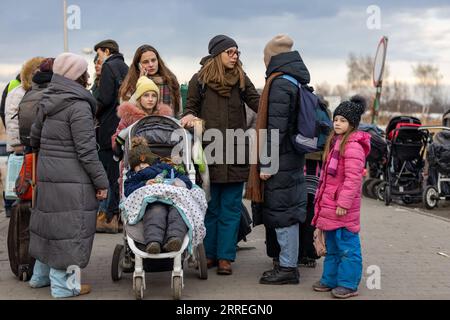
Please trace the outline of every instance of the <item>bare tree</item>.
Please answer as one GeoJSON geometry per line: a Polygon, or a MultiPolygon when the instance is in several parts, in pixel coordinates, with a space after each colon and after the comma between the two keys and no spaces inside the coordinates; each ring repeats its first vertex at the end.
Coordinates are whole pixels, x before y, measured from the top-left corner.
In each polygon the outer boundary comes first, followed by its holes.
{"type": "Polygon", "coordinates": [[[344,87],[346,86],[340,85],[336,85],[333,90],[331,95],[338,96],[343,100],[348,96],[348,90],[344,87]]]}
{"type": "Polygon", "coordinates": [[[416,79],[416,87],[421,97],[423,106],[422,113],[426,116],[429,112],[431,105],[443,104],[443,97],[442,93],[441,80],[443,77],[440,72],[439,67],[431,64],[423,64],[419,63],[415,66],[412,66],[413,72],[416,79]]]}
{"type": "Polygon", "coordinates": [[[397,112],[401,112],[401,102],[407,99],[409,95],[409,90],[408,86],[404,83],[400,81],[395,80],[392,85],[393,86],[390,86],[392,91],[392,95],[391,99],[395,102],[396,106],[396,110],[397,112]]]}
{"type": "Polygon", "coordinates": [[[328,84],[328,82],[324,81],[326,82],[319,83],[321,84],[317,84],[313,87],[315,88],[315,92],[322,95],[323,96],[327,96],[331,95],[332,92],[330,84],[328,84]]]}
{"type": "MultiPolygon", "coordinates": [[[[374,57],[369,55],[363,56],[362,55],[358,56],[354,53],[350,53],[347,62],[348,71],[347,74],[347,82],[349,90],[355,91],[364,96],[369,97],[373,95],[373,79],[374,57]]],[[[387,63],[384,68],[384,88],[388,84],[386,79],[389,77],[389,68],[387,63]]]]}

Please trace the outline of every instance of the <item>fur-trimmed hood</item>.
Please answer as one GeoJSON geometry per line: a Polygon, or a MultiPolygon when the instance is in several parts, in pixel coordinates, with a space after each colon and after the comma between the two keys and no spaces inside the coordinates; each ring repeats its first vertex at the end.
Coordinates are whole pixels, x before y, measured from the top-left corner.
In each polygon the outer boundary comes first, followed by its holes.
{"type": "Polygon", "coordinates": [[[35,57],[25,62],[25,63],[22,68],[20,76],[21,80],[21,84],[23,88],[25,91],[29,91],[31,89],[32,85],[32,79],[34,74],[36,70],[38,70],[41,64],[45,59],[46,58],[40,57],[35,57]]]}
{"type": "MultiPolygon", "coordinates": [[[[138,108],[135,104],[128,102],[123,102],[118,108],[117,114],[120,119],[129,124],[131,124],[139,120],[147,115],[142,109],[138,108]]],[[[169,105],[162,104],[157,105],[158,111],[155,115],[169,116],[173,116],[173,111],[169,105]]]]}

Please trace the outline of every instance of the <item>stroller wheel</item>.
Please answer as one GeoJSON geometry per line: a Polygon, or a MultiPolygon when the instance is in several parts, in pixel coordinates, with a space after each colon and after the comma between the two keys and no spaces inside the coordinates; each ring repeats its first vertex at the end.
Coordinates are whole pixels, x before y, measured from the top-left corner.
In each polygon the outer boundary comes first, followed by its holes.
{"type": "Polygon", "coordinates": [[[172,279],[172,287],[173,299],[175,300],[179,300],[181,299],[182,287],[183,287],[182,278],[179,276],[174,276],[172,279]]]}
{"type": "Polygon", "coordinates": [[[400,199],[402,200],[404,204],[408,205],[413,203],[414,201],[414,199],[412,197],[408,196],[404,196],[400,199]]]}
{"type": "Polygon", "coordinates": [[[373,179],[369,184],[368,182],[367,189],[367,193],[369,197],[369,198],[373,199],[377,199],[376,190],[377,187],[382,181],[378,179],[373,179]]]}
{"type": "Polygon", "coordinates": [[[385,205],[388,206],[389,206],[392,200],[391,195],[391,189],[390,185],[386,184],[385,189],[384,197],[385,205]]]}
{"type": "Polygon", "coordinates": [[[423,194],[423,202],[426,208],[430,210],[434,209],[438,204],[440,198],[439,195],[438,190],[433,186],[427,186],[424,191],[423,194]]]}
{"type": "Polygon", "coordinates": [[[206,254],[203,242],[196,247],[196,257],[199,273],[199,278],[204,280],[208,279],[208,271],[206,254]]]}
{"type": "Polygon", "coordinates": [[[365,180],[362,186],[362,190],[363,196],[368,198],[370,197],[368,193],[368,187],[369,183],[370,183],[375,179],[371,178],[369,178],[365,180]]]}
{"type": "Polygon", "coordinates": [[[385,190],[387,183],[384,180],[375,187],[375,194],[377,199],[384,202],[385,200],[385,190]]]}
{"type": "Polygon", "coordinates": [[[123,245],[118,244],[115,248],[113,255],[113,257],[111,267],[111,276],[113,281],[117,281],[121,279],[123,270],[122,269],[122,261],[124,260],[125,256],[125,249],[123,245]]]}
{"type": "Polygon", "coordinates": [[[144,287],[143,278],[139,277],[135,277],[137,278],[134,278],[134,286],[135,296],[136,300],[142,300],[144,297],[144,287]]]}

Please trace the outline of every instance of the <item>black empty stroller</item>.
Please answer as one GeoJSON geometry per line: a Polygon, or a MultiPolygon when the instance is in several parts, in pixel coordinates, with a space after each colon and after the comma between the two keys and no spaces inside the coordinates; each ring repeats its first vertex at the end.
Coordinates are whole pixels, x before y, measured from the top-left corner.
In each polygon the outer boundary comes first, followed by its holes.
{"type": "Polygon", "coordinates": [[[428,173],[427,186],[424,193],[424,204],[427,209],[431,209],[435,208],[440,200],[450,200],[450,109],[443,117],[443,127],[421,127],[430,131],[435,130],[440,130],[434,136],[432,141],[427,150],[428,173]]]}
{"type": "Polygon", "coordinates": [[[385,137],[385,133],[382,129],[375,125],[367,124],[360,124],[359,130],[369,133],[371,136],[371,151],[367,158],[367,165],[369,169],[368,174],[363,184],[362,191],[364,196],[370,198],[379,199],[383,201],[384,197],[384,191],[380,190],[379,186],[384,180],[385,167],[387,158],[387,143],[385,137]]]}
{"type": "Polygon", "coordinates": [[[421,125],[420,120],[414,117],[404,116],[400,116],[392,119],[389,123],[386,130],[388,141],[388,152],[385,179],[385,183],[378,188],[384,189],[384,196],[385,204],[389,205],[393,198],[399,198],[406,204],[421,202],[423,198],[423,182],[424,154],[428,143],[429,135],[428,130],[418,130],[421,125]]]}

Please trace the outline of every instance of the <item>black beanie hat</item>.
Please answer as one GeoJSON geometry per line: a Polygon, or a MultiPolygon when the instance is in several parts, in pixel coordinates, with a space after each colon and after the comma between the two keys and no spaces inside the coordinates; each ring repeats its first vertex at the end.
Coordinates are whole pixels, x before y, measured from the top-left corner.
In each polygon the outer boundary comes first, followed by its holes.
{"type": "Polygon", "coordinates": [[[349,101],[345,101],[340,104],[334,111],[333,118],[338,115],[339,115],[347,119],[354,128],[358,128],[361,118],[365,111],[366,105],[366,100],[361,96],[357,95],[352,97],[349,101]]]}
{"type": "Polygon", "coordinates": [[[232,47],[238,47],[237,43],[231,38],[225,35],[217,35],[210,40],[208,47],[208,51],[210,55],[211,59],[212,58],[218,55],[224,51],[232,47]]]}

